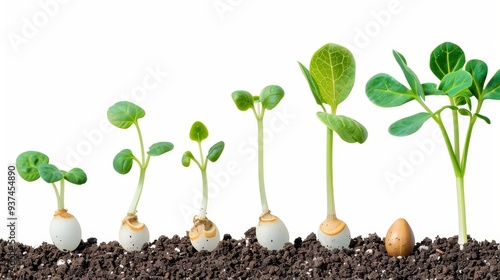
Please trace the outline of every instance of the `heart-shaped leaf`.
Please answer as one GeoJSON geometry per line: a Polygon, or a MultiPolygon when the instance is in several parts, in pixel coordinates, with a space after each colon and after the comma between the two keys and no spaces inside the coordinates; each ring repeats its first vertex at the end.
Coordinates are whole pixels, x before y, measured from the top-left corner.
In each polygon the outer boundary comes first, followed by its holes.
{"type": "Polygon", "coordinates": [[[465,55],[462,49],[457,45],[450,42],[446,42],[441,44],[432,51],[430,58],[430,68],[434,75],[441,80],[444,76],[448,74],[456,71],[460,69],[464,66],[465,62],[465,55]]]}
{"type": "Polygon", "coordinates": [[[356,68],[354,58],[351,52],[345,47],[335,44],[330,43],[323,46],[314,53],[310,63],[309,71],[314,80],[316,81],[322,100],[328,104],[333,108],[336,108],[350,93],[353,87],[355,79],[355,72],[356,68]]]}
{"type": "Polygon", "coordinates": [[[49,162],[49,158],[45,154],[35,151],[27,151],[22,153],[17,157],[16,162],[16,167],[20,176],[25,180],[31,183],[41,177],[39,173],[38,168],[41,164],[46,164],[49,162]]]}
{"type": "Polygon", "coordinates": [[[145,111],[140,107],[131,102],[127,101],[120,101],[115,104],[108,109],[107,114],[108,120],[115,126],[119,128],[126,129],[130,127],[133,124],[137,122],[137,120],[145,116],[145,111]]]}
{"type": "Polygon", "coordinates": [[[485,99],[489,99],[500,100],[500,68],[494,75],[488,83],[483,92],[483,95],[485,99]]]}
{"type": "Polygon", "coordinates": [[[425,99],[425,96],[424,91],[422,85],[419,80],[415,73],[409,68],[406,62],[406,60],[402,54],[397,52],[398,51],[393,51],[393,54],[396,60],[403,72],[405,77],[413,92],[423,100],[425,99]]]}
{"type": "Polygon", "coordinates": [[[78,168],[74,168],[64,174],[64,178],[68,181],[74,184],[79,185],[83,184],[87,182],[87,176],[85,172],[82,169],[78,168]]]}
{"type": "Polygon", "coordinates": [[[283,97],[284,95],[284,91],[280,86],[274,85],[269,85],[264,88],[261,92],[260,97],[260,101],[262,105],[262,107],[268,110],[272,110],[275,106],[276,107],[283,97]]]}
{"type": "Polygon", "coordinates": [[[200,121],[196,121],[192,126],[190,132],[190,139],[199,143],[201,143],[201,141],[207,138],[209,134],[208,130],[205,125],[201,122],[200,121]]]}
{"type": "Polygon", "coordinates": [[[158,156],[170,151],[174,148],[174,145],[172,143],[168,142],[159,142],[150,146],[148,151],[148,155],[153,156],[158,156]]]}
{"type": "Polygon", "coordinates": [[[121,151],[114,157],[113,164],[114,170],[121,174],[126,174],[131,170],[135,157],[130,149],[125,149],[121,151]]]}
{"type": "Polygon", "coordinates": [[[317,115],[320,120],[330,129],[334,131],[345,141],[349,143],[353,143],[357,142],[361,144],[365,142],[368,136],[368,133],[365,127],[355,120],[345,116],[339,115],[335,115],[323,112],[318,112],[317,115]]]}
{"type": "Polygon", "coordinates": [[[367,95],[370,100],[375,104],[382,107],[392,107],[399,106],[408,102],[415,99],[416,95],[409,89],[395,79],[389,75],[384,73],[380,73],[372,77],[367,83],[365,89],[367,95]]]}
{"type": "Polygon", "coordinates": [[[470,88],[469,89],[476,98],[477,98],[481,95],[482,95],[484,85],[486,77],[487,77],[488,69],[486,63],[480,60],[469,60],[465,66],[465,70],[471,74],[473,82],[470,88]]]}
{"type": "Polygon", "coordinates": [[[406,136],[412,134],[420,129],[422,126],[432,115],[426,112],[422,112],[399,120],[393,123],[389,128],[389,134],[396,136],[406,136]]]}
{"type": "Polygon", "coordinates": [[[434,83],[423,83],[422,85],[425,95],[446,95],[446,93],[438,89],[436,84],[434,83]]]}
{"type": "Polygon", "coordinates": [[[50,164],[41,164],[38,168],[38,170],[42,179],[48,183],[53,183],[59,181],[64,178],[63,177],[63,173],[54,165],[50,164]]]}
{"type": "Polygon", "coordinates": [[[216,162],[224,150],[225,144],[223,141],[219,141],[210,148],[208,154],[207,153],[207,158],[212,162],[216,162]]]}
{"type": "Polygon", "coordinates": [[[468,89],[472,84],[472,77],[467,71],[463,70],[457,70],[457,71],[446,74],[442,79],[439,85],[438,89],[442,91],[447,93],[448,96],[452,97],[463,91],[468,89]]]}
{"type": "Polygon", "coordinates": [[[254,98],[249,92],[241,90],[237,91],[234,91],[231,96],[235,104],[239,110],[244,111],[245,111],[254,106],[254,98]]]}

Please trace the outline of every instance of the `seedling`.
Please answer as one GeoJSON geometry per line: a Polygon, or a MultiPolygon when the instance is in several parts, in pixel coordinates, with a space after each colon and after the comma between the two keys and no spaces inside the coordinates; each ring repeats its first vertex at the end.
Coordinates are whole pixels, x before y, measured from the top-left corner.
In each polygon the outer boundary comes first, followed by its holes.
{"type": "Polygon", "coordinates": [[[337,115],[337,108],[339,104],[347,98],[353,88],[355,77],[355,61],[351,52],[345,47],[335,44],[330,43],[323,46],[314,53],[311,60],[309,70],[299,62],[299,65],[308,83],[316,103],[321,106],[322,112],[317,113],[318,118],[327,126],[326,147],[326,158],[327,212],[327,217],[320,225],[318,231],[318,239],[323,246],[329,249],[348,247],[350,243],[350,231],[346,223],[337,218],[334,199],[333,164],[333,132],[335,131],[343,141],[350,143],[364,143],[368,136],[367,131],[363,125],[351,118],[341,115],[337,115]],[[324,104],[330,105],[330,112],[325,108],[324,104]]]}
{"type": "Polygon", "coordinates": [[[421,106],[424,111],[396,121],[389,128],[389,133],[395,136],[406,136],[418,131],[427,120],[432,119],[436,122],[443,136],[456,178],[456,185],[458,209],[459,243],[464,245],[467,241],[466,215],[464,189],[464,179],[472,132],[478,118],[489,124],[490,120],[486,116],[479,114],[484,101],[489,99],[500,100],[500,69],[496,72],[484,88],[488,70],[485,62],[474,59],[467,62],[463,50],[457,45],[449,42],[445,42],[434,49],[430,57],[430,69],[439,80],[439,85],[434,83],[421,83],[415,73],[409,68],[403,55],[393,50],[393,54],[411,88],[407,87],[388,74],[381,73],[374,76],[366,83],[366,93],[369,99],[375,104],[382,107],[393,107],[402,105],[415,99],[421,106]],[[426,103],[426,96],[444,96],[448,103],[437,110],[432,110],[426,103]],[[445,110],[451,110],[452,124],[446,127],[442,115],[445,110]],[[460,115],[469,122],[465,134],[460,132],[460,115]],[[450,126],[451,126],[452,139],[449,133],[450,126]]]}
{"type": "Polygon", "coordinates": [[[189,150],[185,152],[182,157],[182,165],[188,168],[192,159],[201,170],[202,177],[203,191],[202,205],[198,215],[194,216],[193,221],[194,224],[189,233],[189,237],[194,248],[199,251],[203,250],[212,251],[216,248],[220,240],[220,234],[216,225],[206,217],[208,201],[208,185],[206,168],[207,170],[208,161],[216,162],[222,153],[225,145],[223,141],[219,141],[210,148],[206,157],[204,157],[202,149],[201,142],[209,136],[208,130],[202,122],[197,121],[192,125],[189,136],[192,141],[197,141],[200,155],[200,161],[197,160],[189,150]]]}
{"type": "Polygon", "coordinates": [[[58,249],[62,251],[72,251],[77,248],[81,241],[81,228],[77,219],[65,209],[64,201],[65,181],[78,185],[86,183],[87,177],[84,171],[79,168],[74,168],[68,171],[60,170],[54,165],[49,163],[49,157],[42,153],[35,151],[27,151],[20,154],[16,160],[16,164],[20,177],[29,182],[35,181],[40,177],[46,182],[52,185],[54,191],[57,199],[57,209],[50,224],[50,235],[53,242],[58,249]],[[59,181],[59,187],[55,184],[59,181]]]}
{"type": "Polygon", "coordinates": [[[265,190],[264,175],[264,141],[263,137],[264,133],[263,121],[265,110],[271,110],[277,106],[280,101],[284,96],[284,92],[282,88],[276,85],[269,85],[262,90],[260,96],[253,96],[248,91],[239,90],[232,93],[232,98],[238,109],[242,111],[252,110],[257,121],[258,135],[258,166],[259,186],[262,210],[262,213],[259,218],[259,222],[256,228],[256,234],[258,242],[263,246],[271,250],[277,250],[283,248],[284,244],[289,241],[289,234],[285,225],[277,216],[273,215],[269,209],[265,190]]]}
{"type": "Polygon", "coordinates": [[[109,108],[107,112],[107,116],[110,123],[119,128],[126,129],[134,125],[138,134],[140,145],[141,155],[138,159],[130,149],[123,149],[114,157],[113,164],[114,170],[121,174],[127,174],[131,169],[134,161],[139,165],[140,171],[138,184],[133,198],[127,214],[123,220],[119,233],[119,241],[123,248],[128,251],[139,251],[144,244],[149,242],[149,231],[145,224],[138,221],[136,211],[143,188],[145,179],[146,171],[151,156],[159,156],[173,149],[174,145],[169,142],[159,142],[150,146],[146,157],[142,134],[139,125],[138,120],[145,116],[145,111],[140,107],[128,101],[120,101],[109,108]]]}

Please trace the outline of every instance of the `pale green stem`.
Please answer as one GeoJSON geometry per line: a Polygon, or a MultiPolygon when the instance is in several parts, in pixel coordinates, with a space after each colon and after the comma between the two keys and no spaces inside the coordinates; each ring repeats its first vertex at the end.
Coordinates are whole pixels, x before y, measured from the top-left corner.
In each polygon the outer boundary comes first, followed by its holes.
{"type": "Polygon", "coordinates": [[[141,166],[140,171],[140,173],[138,185],[131,204],[129,208],[128,213],[130,215],[135,215],[139,200],[141,196],[143,188],[145,177],[146,168],[142,168],[141,166]]]}
{"type": "Polygon", "coordinates": [[[201,163],[200,167],[202,175],[203,190],[202,191],[203,195],[202,200],[202,206],[198,215],[200,219],[202,219],[206,218],[206,215],[208,203],[208,183],[206,170],[207,166],[207,161],[205,161],[202,150],[201,142],[202,141],[198,142],[200,157],[201,163]]]}
{"type": "Polygon", "coordinates": [[[333,130],[327,128],[327,145],[326,150],[327,148],[326,155],[327,153],[326,162],[327,186],[327,218],[336,218],[336,214],[334,200],[334,195],[333,172],[333,130]]]}
{"type": "Polygon", "coordinates": [[[461,165],[461,170],[463,175],[465,175],[465,173],[467,162],[468,153],[473,127],[477,119],[476,113],[477,115],[480,111],[482,106],[483,100],[482,98],[478,98],[478,103],[475,114],[472,116],[470,121],[466,135],[462,154],[461,165]]]}
{"type": "Polygon", "coordinates": [[[57,202],[57,205],[58,209],[63,209],[64,207],[64,202],[61,207],[61,204],[59,192],[55,183],[52,183],[53,189],[55,193],[57,202]]]}
{"type": "MultiPolygon", "coordinates": [[[[454,151],[455,157],[459,162],[460,160],[460,134],[459,130],[458,113],[456,110],[452,110],[452,114],[454,133],[454,151]]],[[[450,105],[455,106],[456,106],[456,104],[453,98],[449,96],[450,104],[450,105]]]]}
{"type": "Polygon", "coordinates": [[[458,206],[458,211],[459,233],[459,237],[458,242],[459,244],[463,244],[467,243],[467,237],[466,214],[465,204],[464,183],[464,176],[457,176],[456,179],[457,202],[458,206]]]}
{"type": "Polygon", "coordinates": [[[263,124],[263,114],[257,118],[258,128],[258,167],[259,183],[260,195],[262,207],[262,213],[265,213],[269,211],[269,209],[265,190],[264,175],[264,155],[263,124]]]}
{"type": "Polygon", "coordinates": [[[141,164],[144,164],[145,162],[145,150],[142,135],[140,128],[137,122],[135,123],[134,123],[136,127],[138,134],[140,143],[141,151],[141,164]]]}
{"type": "Polygon", "coordinates": [[[64,200],[65,186],[64,177],[60,182],[60,188],[58,201],[58,205],[59,209],[64,209],[64,200]]]}

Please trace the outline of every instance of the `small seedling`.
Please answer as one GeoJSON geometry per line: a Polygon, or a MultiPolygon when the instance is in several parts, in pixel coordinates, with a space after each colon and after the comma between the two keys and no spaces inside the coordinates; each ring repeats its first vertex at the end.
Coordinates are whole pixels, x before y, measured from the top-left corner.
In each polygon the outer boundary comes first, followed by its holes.
{"type": "Polygon", "coordinates": [[[467,62],[463,50],[457,45],[449,42],[445,42],[434,49],[430,57],[430,69],[439,80],[439,85],[434,83],[421,83],[414,71],[410,69],[403,55],[393,50],[393,54],[411,88],[408,88],[390,75],[383,73],[374,76],[366,83],[366,93],[369,99],[375,104],[382,107],[394,107],[402,105],[415,99],[424,111],[396,121],[389,128],[389,133],[395,136],[406,136],[418,131],[427,120],[432,119],[436,122],[443,136],[445,143],[453,168],[456,179],[456,186],[458,207],[459,243],[463,244],[467,242],[466,215],[464,189],[464,179],[473,127],[479,118],[489,124],[490,120],[486,116],[479,114],[484,101],[489,99],[500,100],[500,69],[496,72],[488,83],[484,86],[488,70],[486,63],[480,60],[474,59],[467,62]],[[426,103],[426,98],[435,96],[445,97],[447,104],[436,110],[432,110],[426,103]],[[446,127],[442,113],[446,110],[451,110],[452,124],[446,127]],[[460,129],[459,115],[463,116],[468,122],[465,134],[461,134],[460,129]],[[451,125],[452,140],[449,131],[451,125]],[[463,142],[461,136],[466,138],[463,142]]]}
{"type": "Polygon", "coordinates": [[[145,224],[138,221],[136,211],[143,188],[145,179],[146,171],[151,156],[158,156],[170,151],[173,149],[174,145],[169,142],[159,142],[150,146],[146,157],[142,134],[139,125],[138,120],[145,116],[145,111],[140,107],[128,101],[120,101],[109,108],[107,112],[107,116],[110,123],[119,128],[126,129],[134,125],[138,134],[140,145],[141,155],[138,159],[130,149],[124,149],[115,156],[113,162],[113,166],[116,171],[121,174],[127,174],[131,169],[134,162],[138,163],[140,170],[139,179],[135,194],[132,201],[126,216],[122,221],[119,233],[119,241],[123,248],[128,251],[139,251],[143,245],[149,241],[149,231],[145,224]]]}
{"type": "Polygon", "coordinates": [[[35,181],[40,177],[46,182],[52,185],[54,191],[57,199],[57,209],[50,224],[50,235],[52,240],[57,248],[62,251],[72,251],[77,248],[81,241],[81,228],[77,219],[65,209],[64,201],[65,181],[78,185],[86,183],[87,177],[84,171],[79,168],[74,168],[68,171],[60,170],[54,165],[49,163],[49,157],[42,153],[35,151],[27,151],[19,155],[16,160],[16,164],[20,177],[29,182],[35,181]],[[59,181],[59,187],[55,184],[59,181]]]}
{"type": "Polygon", "coordinates": [[[203,194],[202,205],[199,214],[192,219],[194,224],[189,233],[189,237],[194,248],[199,251],[205,250],[212,251],[216,248],[220,240],[220,234],[216,225],[210,220],[206,216],[208,201],[208,192],[207,167],[208,161],[216,162],[222,153],[225,145],[223,141],[219,141],[210,148],[206,157],[204,157],[202,149],[201,142],[208,137],[209,133],[205,125],[201,122],[197,121],[192,125],[189,136],[191,140],[197,142],[200,155],[200,161],[197,160],[189,150],[185,152],[182,157],[182,165],[188,168],[192,159],[201,170],[203,187],[203,194]]]}
{"type": "Polygon", "coordinates": [[[269,85],[262,90],[260,96],[252,96],[252,94],[246,91],[239,90],[232,93],[232,98],[238,109],[242,111],[252,110],[257,121],[258,135],[258,166],[259,186],[262,209],[262,213],[259,218],[259,222],[256,228],[256,234],[258,242],[263,246],[271,250],[277,250],[283,248],[284,244],[289,241],[289,233],[284,223],[276,216],[271,214],[269,209],[265,190],[264,177],[264,132],[263,121],[265,110],[271,110],[276,107],[284,95],[283,89],[276,85],[269,85]]]}
{"type": "Polygon", "coordinates": [[[337,115],[337,108],[339,104],[347,98],[353,88],[355,77],[355,61],[351,52],[345,47],[335,44],[329,43],[317,50],[312,57],[309,70],[299,62],[302,72],[307,80],[313,96],[317,104],[321,106],[322,112],[317,113],[318,118],[327,126],[326,148],[327,200],[327,217],[321,224],[318,230],[318,238],[322,245],[330,249],[340,248],[349,246],[351,238],[349,229],[345,222],[337,218],[334,200],[333,167],[333,132],[335,131],[345,142],[352,143],[364,143],[368,135],[367,131],[363,125],[351,118],[341,115],[337,115]],[[330,112],[327,112],[324,104],[330,105],[330,112]]]}

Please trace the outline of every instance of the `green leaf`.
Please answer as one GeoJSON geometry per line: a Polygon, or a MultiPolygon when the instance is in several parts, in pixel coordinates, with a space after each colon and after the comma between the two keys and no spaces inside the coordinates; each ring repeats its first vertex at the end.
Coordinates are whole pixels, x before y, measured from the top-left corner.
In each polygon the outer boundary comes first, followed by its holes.
{"type": "Polygon", "coordinates": [[[446,74],[442,79],[439,85],[438,89],[442,91],[447,93],[448,96],[452,97],[463,91],[468,89],[472,84],[472,77],[467,71],[463,70],[457,70],[457,71],[446,74]]]}
{"type": "Polygon", "coordinates": [[[488,68],[485,62],[484,62],[480,60],[469,60],[465,66],[465,70],[471,74],[473,82],[470,88],[469,89],[476,98],[477,98],[482,94],[485,81],[488,72],[488,68]]]}
{"type": "Polygon", "coordinates": [[[349,143],[353,143],[357,142],[361,144],[365,142],[368,136],[368,133],[365,127],[355,120],[345,116],[339,115],[335,115],[323,112],[318,112],[317,115],[320,120],[329,128],[334,131],[345,141],[349,143]]]}
{"type": "Polygon", "coordinates": [[[121,151],[114,157],[113,164],[114,170],[121,174],[126,174],[131,170],[135,157],[130,149],[125,149],[121,151]]]}
{"type": "Polygon", "coordinates": [[[253,107],[255,102],[254,98],[249,92],[241,90],[237,90],[239,91],[234,91],[231,96],[235,104],[239,110],[244,111],[248,110],[248,109],[253,107]]]}
{"type": "Polygon", "coordinates": [[[195,158],[194,157],[190,151],[187,151],[183,154],[182,159],[182,165],[186,167],[189,167],[190,163],[191,160],[195,158]]]}
{"type": "Polygon", "coordinates": [[[322,99],[320,91],[316,82],[312,76],[307,68],[299,62],[298,61],[301,70],[304,76],[308,82],[312,94],[317,104],[323,106],[321,105],[325,102],[322,99]]]}
{"type": "Polygon", "coordinates": [[[393,54],[396,60],[403,72],[405,77],[413,92],[423,100],[425,99],[425,96],[424,91],[422,85],[419,80],[415,73],[407,66],[406,60],[403,55],[393,50],[393,54]]]}
{"type": "Polygon", "coordinates": [[[158,156],[170,151],[174,148],[174,145],[172,143],[168,142],[159,142],[150,146],[148,151],[148,155],[153,156],[158,156]]]}
{"type": "Polygon", "coordinates": [[[53,183],[59,181],[64,178],[63,177],[63,173],[54,165],[50,164],[41,164],[38,168],[38,170],[42,179],[48,183],[53,183]]]}
{"type": "Polygon", "coordinates": [[[433,116],[434,115],[440,115],[441,112],[445,109],[457,110],[460,109],[456,106],[446,105],[444,106],[438,110],[434,112],[433,116]]]}
{"type": "Polygon", "coordinates": [[[260,101],[262,105],[262,107],[268,110],[272,110],[275,106],[276,107],[283,97],[284,95],[284,91],[280,86],[274,85],[269,85],[264,88],[261,92],[260,97],[260,101]]]}
{"type": "Polygon", "coordinates": [[[412,134],[420,129],[421,127],[432,115],[426,112],[422,112],[399,120],[392,124],[389,128],[389,134],[396,136],[406,136],[412,134]]]}
{"type": "Polygon", "coordinates": [[[472,115],[472,113],[468,110],[464,108],[460,108],[458,109],[458,113],[459,113],[464,116],[468,116],[471,117],[472,115]]]}
{"type": "Polygon", "coordinates": [[[87,182],[87,176],[85,172],[82,169],[78,168],[74,168],[64,174],[64,178],[68,181],[74,184],[79,185],[83,184],[87,182]]]}
{"type": "Polygon", "coordinates": [[[478,118],[479,118],[483,120],[488,124],[491,124],[491,122],[489,118],[483,115],[476,113],[477,114],[473,114],[478,118]]]}
{"type": "Polygon", "coordinates": [[[133,124],[137,122],[137,120],[145,116],[145,111],[140,107],[131,102],[127,101],[120,101],[115,104],[108,109],[107,114],[108,120],[115,126],[119,128],[126,129],[130,127],[133,124]]]}
{"type": "MultiPolygon", "coordinates": [[[[470,111],[472,107],[472,102],[470,98],[467,94],[462,94],[464,95],[458,95],[454,97],[453,97],[455,101],[454,101],[457,106],[459,106],[467,104],[467,105],[470,111]]],[[[467,92],[471,93],[468,91],[467,91],[467,92]]]]}
{"type": "Polygon", "coordinates": [[[322,100],[328,104],[333,108],[337,107],[350,93],[353,87],[355,79],[355,72],[356,68],[354,58],[351,52],[345,47],[335,44],[329,43],[320,48],[314,53],[310,63],[309,71],[311,75],[317,84],[322,100]]]}
{"type": "Polygon", "coordinates": [[[22,153],[17,157],[16,162],[16,166],[19,174],[25,181],[32,182],[41,177],[39,173],[38,168],[41,164],[46,164],[49,162],[49,158],[45,154],[35,151],[27,151],[22,153]]]}
{"type": "Polygon", "coordinates": [[[485,99],[489,99],[500,100],[500,70],[498,70],[491,79],[488,83],[483,92],[483,95],[485,99]]]}
{"type": "Polygon", "coordinates": [[[219,141],[210,148],[208,153],[207,158],[212,162],[216,162],[224,150],[225,144],[223,141],[219,141]]]}
{"type": "Polygon", "coordinates": [[[463,51],[459,46],[449,42],[445,42],[434,49],[431,54],[430,59],[430,68],[434,75],[441,80],[444,76],[448,74],[458,70],[462,68],[465,63],[465,55],[463,51]]]}
{"type": "Polygon", "coordinates": [[[208,130],[205,125],[201,122],[200,121],[196,121],[192,126],[190,132],[190,139],[199,143],[201,143],[201,141],[207,138],[209,134],[208,131],[208,130]]]}
{"type": "Polygon", "coordinates": [[[392,107],[399,106],[408,102],[412,100],[416,97],[414,93],[395,79],[389,75],[384,73],[380,73],[372,77],[367,83],[365,89],[367,95],[370,100],[375,104],[382,107],[392,107]]]}
{"type": "Polygon", "coordinates": [[[425,95],[446,95],[446,93],[441,91],[438,89],[436,84],[434,83],[423,83],[422,85],[424,92],[425,95]]]}

